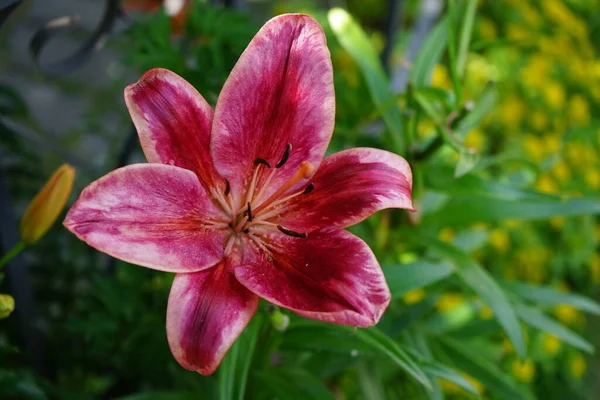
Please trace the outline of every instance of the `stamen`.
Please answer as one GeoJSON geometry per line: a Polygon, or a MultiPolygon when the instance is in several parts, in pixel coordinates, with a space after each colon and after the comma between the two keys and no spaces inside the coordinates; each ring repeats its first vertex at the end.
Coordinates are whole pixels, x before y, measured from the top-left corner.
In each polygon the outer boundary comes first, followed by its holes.
{"type": "Polygon", "coordinates": [[[253,216],[251,207],[251,203],[249,201],[247,204],[247,211],[248,221],[252,222],[251,221],[253,220],[253,216]]]}
{"type": "Polygon", "coordinates": [[[282,157],[280,161],[276,164],[275,168],[280,168],[288,161],[290,153],[292,149],[292,147],[291,143],[287,143],[286,148],[282,157]]]}
{"type": "Polygon", "coordinates": [[[305,189],[303,193],[303,194],[307,194],[313,191],[315,187],[313,183],[309,183],[309,184],[305,189]]]}
{"type": "Polygon", "coordinates": [[[226,197],[230,194],[231,186],[230,188],[230,183],[226,178],[225,180],[226,186],[224,194],[226,197]]]}
{"type": "Polygon", "coordinates": [[[283,233],[289,236],[301,238],[305,238],[309,235],[306,233],[301,233],[290,230],[280,225],[277,225],[277,228],[283,233]]]}
{"type": "Polygon", "coordinates": [[[267,166],[269,168],[271,168],[271,164],[266,160],[262,158],[258,158],[254,161],[254,165],[257,165],[261,164],[267,166]]]}
{"type": "Polygon", "coordinates": [[[313,164],[307,161],[303,161],[294,175],[285,183],[274,193],[265,201],[258,207],[254,211],[254,213],[257,214],[265,208],[281,195],[294,185],[299,181],[303,179],[307,179],[313,176],[316,169],[313,164]]]}

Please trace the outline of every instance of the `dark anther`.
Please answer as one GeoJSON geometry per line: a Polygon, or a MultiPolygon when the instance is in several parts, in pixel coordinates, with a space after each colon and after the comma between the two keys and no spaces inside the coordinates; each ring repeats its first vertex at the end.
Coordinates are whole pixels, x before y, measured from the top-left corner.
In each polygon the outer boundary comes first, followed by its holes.
{"type": "Polygon", "coordinates": [[[249,228],[245,229],[242,231],[246,234],[250,233],[249,232],[249,229],[247,229],[249,228]]]}
{"type": "Polygon", "coordinates": [[[280,168],[288,161],[290,153],[292,149],[292,147],[291,143],[287,143],[286,148],[282,157],[275,167],[276,168],[280,168]]]}
{"type": "Polygon", "coordinates": [[[248,217],[248,221],[252,221],[253,219],[252,211],[251,209],[251,205],[249,201],[247,204],[247,210],[246,212],[248,217]]]}
{"type": "Polygon", "coordinates": [[[225,180],[226,186],[224,194],[226,196],[228,196],[230,192],[230,183],[226,178],[225,180]]]}
{"type": "Polygon", "coordinates": [[[271,168],[271,164],[269,162],[262,158],[258,158],[254,161],[254,165],[258,165],[261,164],[267,166],[269,168],[271,168]]]}
{"type": "Polygon", "coordinates": [[[290,230],[280,225],[277,225],[277,228],[283,233],[290,236],[295,237],[304,238],[308,236],[308,234],[306,233],[301,233],[290,230]]]}
{"type": "Polygon", "coordinates": [[[232,223],[228,223],[228,227],[232,228],[233,227],[232,223]]]}
{"type": "Polygon", "coordinates": [[[305,189],[303,193],[303,194],[307,194],[313,191],[315,187],[313,183],[309,183],[309,184],[305,189]]]}

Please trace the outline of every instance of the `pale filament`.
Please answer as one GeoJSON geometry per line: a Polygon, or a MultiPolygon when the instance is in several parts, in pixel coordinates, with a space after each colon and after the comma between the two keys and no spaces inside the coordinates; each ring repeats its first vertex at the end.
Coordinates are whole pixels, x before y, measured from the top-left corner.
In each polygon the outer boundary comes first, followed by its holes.
{"type": "Polygon", "coordinates": [[[289,189],[298,182],[303,179],[308,179],[312,177],[316,169],[313,164],[307,161],[303,161],[294,175],[266,200],[255,209],[253,210],[255,215],[259,213],[268,206],[289,189]]]}
{"type": "MultiPolygon", "coordinates": [[[[280,196],[302,179],[309,179],[315,173],[315,168],[313,164],[307,161],[303,161],[294,175],[286,182],[266,200],[255,209],[253,211],[250,201],[246,202],[246,207],[242,206],[238,212],[247,211],[247,213],[236,225],[235,222],[236,215],[232,215],[232,224],[236,226],[233,228],[235,232],[239,232],[251,225],[254,220],[262,212],[281,204],[286,201],[304,192],[304,190],[281,199],[277,200],[280,196]],[[245,225],[250,221],[250,225],[245,225]]],[[[264,190],[269,183],[271,178],[277,169],[273,169],[256,198],[260,198],[264,190]]],[[[250,187],[251,192],[255,191],[257,172],[260,166],[258,165],[253,177],[250,187]]],[[[264,222],[264,216],[263,218],[255,222],[264,222]]],[[[248,194],[247,199],[252,197],[248,194]]]]}
{"type": "Polygon", "coordinates": [[[263,195],[265,190],[268,186],[272,178],[277,170],[276,168],[273,168],[271,172],[267,178],[265,182],[259,191],[259,192],[256,197],[253,197],[251,201],[250,200],[252,206],[254,206],[254,201],[258,201],[263,195]]]}

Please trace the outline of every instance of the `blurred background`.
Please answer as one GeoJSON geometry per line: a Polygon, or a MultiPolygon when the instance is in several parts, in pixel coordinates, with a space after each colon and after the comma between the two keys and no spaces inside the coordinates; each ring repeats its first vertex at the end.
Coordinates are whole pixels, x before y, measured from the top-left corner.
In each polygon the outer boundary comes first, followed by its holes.
{"type": "Polygon", "coordinates": [[[334,65],[336,96],[336,126],[329,152],[356,146],[380,147],[403,155],[413,168],[415,213],[387,210],[350,229],[370,244],[384,270],[394,299],[378,328],[354,331],[305,320],[283,310],[275,312],[263,303],[259,312],[265,317],[256,337],[238,344],[243,352],[229,356],[215,376],[207,377],[182,369],[172,357],[165,337],[165,312],[172,275],[125,264],[93,250],[61,227],[64,211],[46,235],[34,241],[2,268],[0,303],[0,399],[464,399],[600,399],[600,360],[593,350],[598,345],[600,278],[600,7],[599,0],[286,0],[161,1],[157,0],[0,0],[0,255],[6,256],[23,237],[18,227],[29,203],[61,163],[71,164],[77,173],[68,205],[86,185],[117,167],[145,161],[123,101],[123,88],[154,66],[171,69],[192,83],[213,106],[233,64],[262,24],[272,16],[293,11],[315,16],[325,30],[334,65]],[[281,312],[291,319],[285,330],[277,322],[281,312]]]}

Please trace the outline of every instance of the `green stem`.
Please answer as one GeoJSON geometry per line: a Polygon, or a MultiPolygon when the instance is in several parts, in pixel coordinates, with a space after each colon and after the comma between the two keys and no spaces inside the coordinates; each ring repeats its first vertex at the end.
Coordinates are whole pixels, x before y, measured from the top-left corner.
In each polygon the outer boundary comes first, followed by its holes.
{"type": "Polygon", "coordinates": [[[25,248],[25,244],[23,241],[19,241],[16,245],[5,254],[0,260],[0,268],[1,268],[9,262],[16,256],[25,248]]]}

